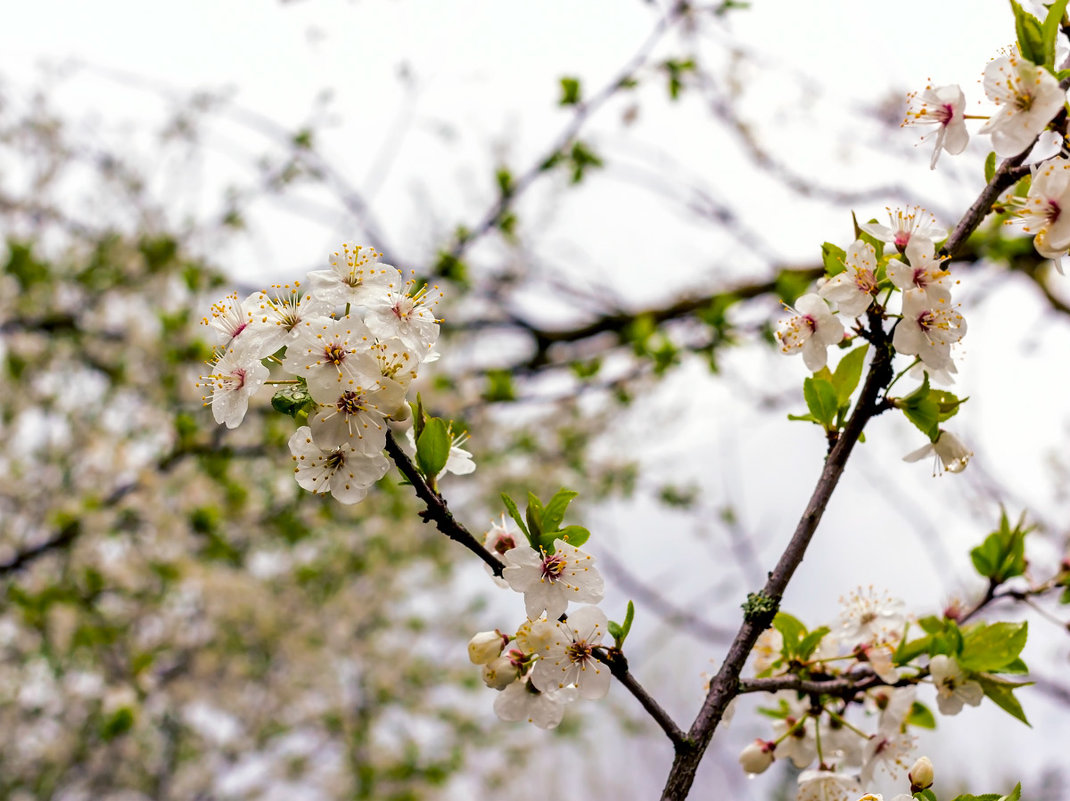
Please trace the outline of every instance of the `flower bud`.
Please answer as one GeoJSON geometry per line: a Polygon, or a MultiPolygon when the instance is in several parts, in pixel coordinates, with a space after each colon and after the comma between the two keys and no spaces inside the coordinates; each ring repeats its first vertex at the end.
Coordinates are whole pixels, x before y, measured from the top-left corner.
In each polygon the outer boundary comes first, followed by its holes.
{"type": "Polygon", "coordinates": [[[498,658],[507,641],[505,637],[498,630],[480,632],[473,636],[468,644],[468,653],[471,663],[478,665],[485,665],[498,658]]]}
{"type": "Polygon", "coordinates": [[[487,686],[497,690],[503,690],[515,681],[518,677],[518,671],[513,661],[508,656],[501,656],[484,665],[483,672],[483,681],[487,686]]]}
{"type": "Polygon", "coordinates": [[[402,402],[397,409],[390,413],[386,421],[388,426],[393,433],[398,434],[403,434],[413,425],[413,420],[411,408],[407,402],[402,402]]]}
{"type": "Polygon", "coordinates": [[[932,763],[928,757],[922,756],[914,764],[909,771],[908,776],[911,783],[911,795],[931,787],[934,780],[934,769],[932,763]]]}
{"type": "Polygon", "coordinates": [[[739,761],[745,772],[749,774],[759,774],[765,771],[774,761],[774,752],[775,744],[769,741],[765,741],[758,739],[745,747],[739,756],[739,761]]]}

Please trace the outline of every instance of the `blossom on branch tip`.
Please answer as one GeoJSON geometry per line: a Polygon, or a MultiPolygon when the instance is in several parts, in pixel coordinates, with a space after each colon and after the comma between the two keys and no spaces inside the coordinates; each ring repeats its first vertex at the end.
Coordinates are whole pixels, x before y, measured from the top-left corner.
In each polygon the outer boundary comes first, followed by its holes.
{"type": "Polygon", "coordinates": [[[577,603],[598,603],[604,596],[604,580],[594,566],[594,557],[558,538],[554,543],[554,553],[545,553],[523,545],[506,552],[504,556],[506,564],[502,576],[513,590],[524,594],[528,619],[537,620],[544,611],[551,620],[558,618],[566,611],[569,601],[577,603]]]}
{"type": "MultiPolygon", "coordinates": [[[[956,436],[945,430],[940,429],[936,440],[904,456],[903,460],[907,462],[915,462],[934,453],[937,463],[942,469],[952,473],[957,473],[964,470],[973,454],[956,436]]],[[[934,466],[934,476],[938,473],[934,466]]]]}
{"type": "Polygon", "coordinates": [[[964,119],[965,97],[959,85],[946,85],[934,88],[929,85],[921,94],[915,93],[908,94],[908,109],[904,120],[901,125],[937,125],[936,129],[922,136],[922,142],[935,135],[935,145],[930,167],[934,170],[941,151],[945,150],[952,155],[957,155],[966,148],[969,138],[964,119]]]}
{"type": "Polygon", "coordinates": [[[989,99],[1000,106],[980,130],[981,134],[991,134],[993,148],[999,157],[1015,156],[1027,149],[1065,104],[1066,94],[1052,74],[1017,54],[1013,54],[990,61],[984,72],[984,89],[989,99]]]}
{"type": "Polygon", "coordinates": [[[911,791],[912,793],[927,789],[931,787],[934,781],[934,768],[930,758],[923,756],[918,758],[908,773],[908,777],[911,783],[911,791]]]}
{"type": "Polygon", "coordinates": [[[790,354],[801,351],[806,367],[813,372],[819,370],[827,364],[827,347],[839,343],[844,338],[844,328],[842,323],[833,315],[825,301],[818,294],[810,293],[797,298],[795,305],[797,316],[781,321],[776,335],[780,342],[781,353],[790,354]]]}
{"type": "Polygon", "coordinates": [[[826,300],[835,303],[839,312],[850,317],[856,317],[864,312],[870,305],[878,289],[878,284],[875,275],[877,264],[876,254],[873,246],[862,240],[856,240],[847,250],[845,261],[845,270],[830,278],[819,290],[820,296],[826,300]]]}

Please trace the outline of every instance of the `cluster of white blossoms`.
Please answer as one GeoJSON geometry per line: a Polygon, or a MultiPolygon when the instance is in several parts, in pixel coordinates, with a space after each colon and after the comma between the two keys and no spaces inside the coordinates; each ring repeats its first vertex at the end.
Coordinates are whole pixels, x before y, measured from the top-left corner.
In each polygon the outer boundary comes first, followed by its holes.
{"type": "MultiPolygon", "coordinates": [[[[440,289],[404,280],[398,268],[378,262],[379,254],[371,248],[345,246],[330,257],[329,268],[308,273],[307,289],[298,282],[252,293],[242,301],[235,292],[212,306],[211,317],[201,321],[215,333],[218,349],[201,384],[210,391],[204,398],[216,421],[234,429],[244,419],[252,396],[266,384],[271,360],[292,378],[272,383],[288,386],[305,405],[308,423],[297,428],[288,443],[296,465],[296,480],[301,487],[317,493],[329,493],[347,505],[364,499],[368,490],[390,467],[383,453],[388,428],[400,432],[411,427],[412,414],[405,397],[421,364],[434,360],[440,324],[433,311],[441,296],[440,289]]],[[[458,446],[452,454],[457,472],[470,472],[471,462],[458,446]]]]}
{"type": "MultiPolygon", "coordinates": [[[[1032,147],[1028,163],[1032,163],[1032,178],[1028,197],[1023,199],[1012,194],[1005,198],[1006,204],[1016,209],[1023,230],[1033,235],[1035,248],[1041,256],[1053,260],[1057,269],[1062,272],[1061,258],[1070,253],[1070,217],[1062,212],[1070,201],[1070,161],[1065,154],[1065,140],[1061,133],[1047,128],[1066,105],[1069,96],[1051,72],[1014,52],[991,61],[985,70],[983,84],[987,98],[998,106],[977,133],[991,135],[992,150],[1001,158],[1017,156],[1032,147]]],[[[958,84],[925,89],[908,97],[909,108],[902,124],[935,126],[935,130],[921,138],[936,137],[931,165],[934,169],[941,150],[956,155],[965,149],[969,136],[966,127],[965,96],[958,84]]]]}
{"type": "MultiPolygon", "coordinates": [[[[813,799],[857,799],[880,775],[895,781],[913,762],[909,775],[913,793],[932,784],[932,765],[926,757],[916,758],[915,736],[910,733],[911,717],[917,710],[915,685],[894,686],[903,678],[918,678],[926,673],[925,667],[895,667],[892,657],[906,635],[908,620],[901,601],[869,588],[857,590],[841,601],[843,608],[838,621],[808,633],[793,618],[763,632],[754,649],[754,669],[760,677],[788,675],[802,663],[825,679],[874,674],[884,683],[866,691],[861,701],[869,717],[877,720],[872,734],[847,719],[847,704],[841,699],[783,691],[774,696],[779,706],[766,711],[775,718],[770,739],[757,739],[743,749],[739,762],[748,774],[762,773],[778,759],[790,759],[799,771],[797,801],[813,799]],[[785,644],[785,632],[801,639],[793,644],[785,644]],[[808,638],[818,640],[803,647],[808,638]]],[[[952,658],[938,655],[930,660],[927,670],[937,691],[937,705],[942,714],[956,714],[964,703],[975,705],[981,700],[980,685],[968,680],[952,658]]]]}
{"type": "Polygon", "coordinates": [[[502,560],[504,585],[524,595],[527,618],[511,637],[497,630],[477,633],[467,645],[471,663],[483,666],[483,682],[499,692],[494,704],[495,713],[506,721],[528,721],[543,729],[555,728],[560,722],[566,705],[578,699],[598,699],[607,695],[611,679],[610,670],[597,656],[608,628],[607,616],[597,607],[588,605],[567,613],[569,603],[596,604],[604,597],[604,583],[591,555],[556,538],[552,552],[528,546],[523,537],[512,534],[504,524],[495,523],[485,536],[485,548],[502,560]]]}

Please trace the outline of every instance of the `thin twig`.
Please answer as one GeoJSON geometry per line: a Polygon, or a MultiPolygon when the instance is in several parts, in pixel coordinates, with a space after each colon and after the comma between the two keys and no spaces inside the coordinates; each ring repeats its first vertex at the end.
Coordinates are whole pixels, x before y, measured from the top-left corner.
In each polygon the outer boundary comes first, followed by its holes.
{"type": "Polygon", "coordinates": [[[446,501],[437,491],[433,490],[409,458],[401,449],[389,432],[386,439],[386,451],[404,477],[413,487],[417,495],[427,508],[419,516],[426,522],[434,522],[441,532],[472,552],[488,565],[496,577],[501,577],[504,566],[502,562],[482,545],[470,531],[457,521],[449,509],[446,501]]]}
{"type": "Polygon", "coordinates": [[[673,720],[670,716],[642,686],[629,671],[627,661],[621,652],[615,649],[609,649],[604,652],[600,651],[594,651],[595,657],[608,666],[612,674],[640,703],[643,707],[659,725],[675,746],[682,746],[686,744],[686,735],[673,720]]]}

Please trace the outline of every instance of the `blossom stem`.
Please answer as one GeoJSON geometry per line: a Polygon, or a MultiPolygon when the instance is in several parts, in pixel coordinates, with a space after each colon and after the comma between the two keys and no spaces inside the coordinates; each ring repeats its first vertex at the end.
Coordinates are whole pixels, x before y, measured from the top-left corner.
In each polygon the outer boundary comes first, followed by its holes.
{"type": "Polygon", "coordinates": [[[855,733],[867,741],[870,736],[849,722],[841,715],[826,708],[825,710],[828,715],[842,726],[855,733]]]}

